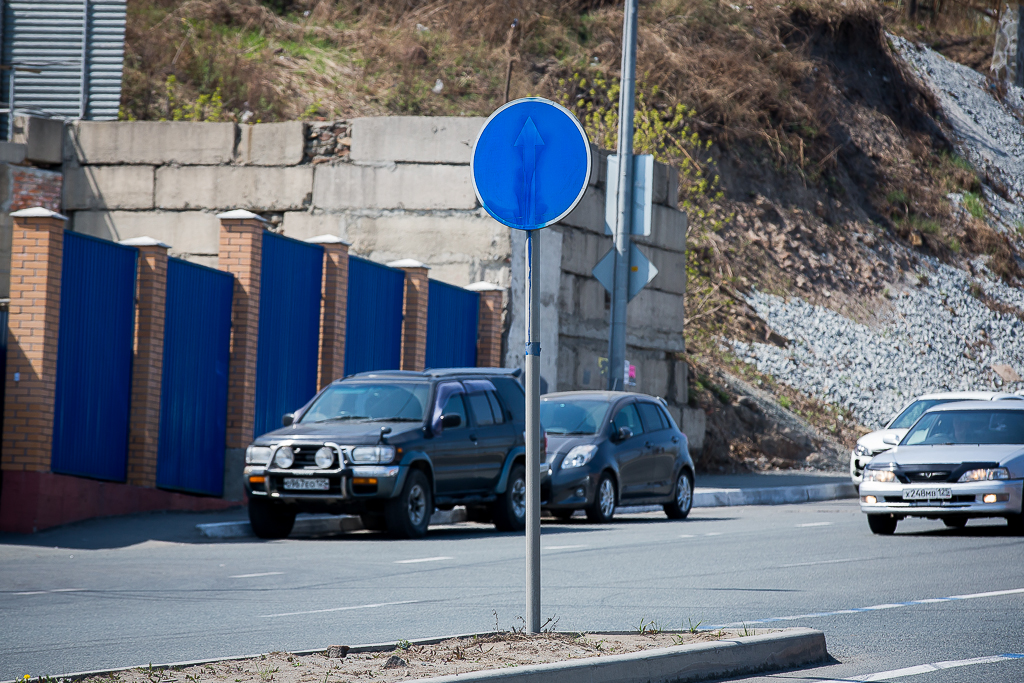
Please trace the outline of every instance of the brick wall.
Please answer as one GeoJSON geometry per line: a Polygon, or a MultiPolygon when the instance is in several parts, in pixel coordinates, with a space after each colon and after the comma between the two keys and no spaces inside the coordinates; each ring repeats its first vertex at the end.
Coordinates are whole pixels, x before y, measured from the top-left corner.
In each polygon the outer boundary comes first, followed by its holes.
{"type": "Polygon", "coordinates": [[[30,167],[10,166],[12,186],[12,192],[10,212],[32,207],[41,207],[56,212],[61,212],[63,175],[59,172],[49,171],[30,167]]]}

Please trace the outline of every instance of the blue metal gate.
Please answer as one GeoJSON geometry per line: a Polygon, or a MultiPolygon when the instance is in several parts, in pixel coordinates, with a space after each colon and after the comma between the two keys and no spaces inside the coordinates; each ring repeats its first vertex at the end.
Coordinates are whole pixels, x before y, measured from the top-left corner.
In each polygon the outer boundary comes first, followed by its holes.
{"type": "Polygon", "coordinates": [[[429,280],[426,352],[426,368],[459,367],[472,367],[476,366],[479,307],[479,294],[474,292],[434,280],[429,280]]]}
{"type": "Polygon", "coordinates": [[[158,487],[220,496],[223,492],[223,485],[232,299],[234,279],[230,274],[175,258],[168,259],[159,442],[156,483],[158,487]]]}
{"type": "Polygon", "coordinates": [[[52,464],[53,472],[124,482],[126,475],[133,347],[137,249],[71,232],[64,234],[52,464]]]}
{"type": "Polygon", "coordinates": [[[405,272],[350,255],[349,260],[345,352],[345,374],[349,375],[364,371],[398,369],[401,362],[401,343],[405,272]]]}
{"type": "Polygon", "coordinates": [[[280,427],[282,415],[300,407],[315,395],[318,364],[323,262],[323,247],[303,242],[264,231],[262,246],[262,262],[255,401],[255,436],[280,427]]]}

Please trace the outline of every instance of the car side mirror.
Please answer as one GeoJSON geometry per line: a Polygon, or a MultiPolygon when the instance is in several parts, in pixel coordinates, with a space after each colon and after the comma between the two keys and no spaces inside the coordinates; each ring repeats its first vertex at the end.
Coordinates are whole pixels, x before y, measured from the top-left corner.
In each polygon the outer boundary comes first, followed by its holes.
{"type": "Polygon", "coordinates": [[[891,446],[895,446],[899,444],[900,440],[896,435],[889,434],[882,436],[882,441],[883,443],[891,446]]]}
{"type": "Polygon", "coordinates": [[[624,426],[619,428],[616,434],[618,441],[624,441],[630,439],[634,435],[632,431],[629,427],[624,426]]]}
{"type": "Polygon", "coordinates": [[[462,419],[460,415],[456,414],[447,414],[442,416],[441,423],[442,428],[452,428],[459,427],[462,423],[462,419]]]}
{"type": "Polygon", "coordinates": [[[295,419],[294,413],[287,413],[282,416],[282,426],[288,426],[292,425],[295,419]]]}

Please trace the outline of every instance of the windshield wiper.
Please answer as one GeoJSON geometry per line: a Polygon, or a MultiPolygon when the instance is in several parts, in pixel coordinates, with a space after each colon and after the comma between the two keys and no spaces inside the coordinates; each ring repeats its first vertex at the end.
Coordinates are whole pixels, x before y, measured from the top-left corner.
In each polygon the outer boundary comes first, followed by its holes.
{"type": "Polygon", "coordinates": [[[353,415],[345,415],[316,421],[317,423],[326,422],[340,421],[361,419],[366,420],[370,419],[369,416],[353,415]]]}
{"type": "Polygon", "coordinates": [[[398,417],[383,417],[379,418],[368,418],[368,421],[373,422],[389,421],[390,422],[418,422],[422,421],[422,418],[398,417]]]}

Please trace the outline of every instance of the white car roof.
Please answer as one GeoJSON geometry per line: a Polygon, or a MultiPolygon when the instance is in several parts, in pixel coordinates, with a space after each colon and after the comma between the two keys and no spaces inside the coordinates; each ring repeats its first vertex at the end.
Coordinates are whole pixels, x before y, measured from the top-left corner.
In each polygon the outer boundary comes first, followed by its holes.
{"type": "Polygon", "coordinates": [[[988,401],[1004,399],[1012,399],[1023,400],[1024,396],[1000,392],[977,391],[975,392],[943,392],[927,394],[918,397],[913,401],[928,400],[947,400],[951,399],[965,401],[988,401]]]}
{"type": "Polygon", "coordinates": [[[926,411],[925,414],[938,412],[951,411],[978,410],[1005,410],[1024,411],[1024,401],[1009,401],[1003,402],[997,407],[992,405],[991,400],[982,400],[980,401],[965,401],[953,402],[937,405],[926,411]]]}

